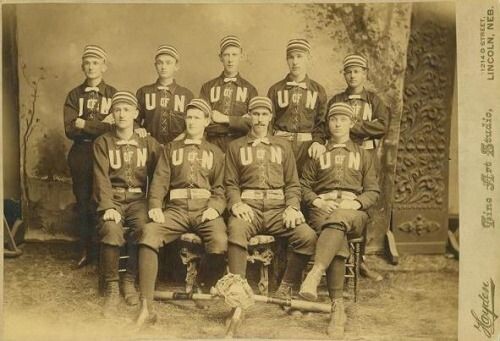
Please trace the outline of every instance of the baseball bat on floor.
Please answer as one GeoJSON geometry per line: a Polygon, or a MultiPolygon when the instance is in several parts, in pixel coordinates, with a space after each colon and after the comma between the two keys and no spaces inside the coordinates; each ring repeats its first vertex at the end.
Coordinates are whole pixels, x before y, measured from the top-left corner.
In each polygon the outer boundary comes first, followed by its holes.
{"type": "MultiPolygon", "coordinates": [[[[329,313],[331,312],[331,305],[323,303],[292,299],[293,300],[287,300],[269,297],[261,295],[253,295],[253,297],[256,302],[260,302],[273,304],[290,307],[293,309],[305,311],[329,313]]],[[[154,298],[160,300],[212,300],[222,298],[210,294],[177,292],[167,291],[155,291],[154,298]]]]}

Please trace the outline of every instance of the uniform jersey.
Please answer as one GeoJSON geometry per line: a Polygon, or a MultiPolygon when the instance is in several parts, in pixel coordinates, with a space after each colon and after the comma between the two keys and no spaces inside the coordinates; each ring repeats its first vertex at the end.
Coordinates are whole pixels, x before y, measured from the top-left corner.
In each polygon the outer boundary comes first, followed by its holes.
{"type": "Polygon", "coordinates": [[[66,136],[76,142],[87,140],[93,140],[100,135],[110,130],[113,122],[112,117],[108,115],[111,103],[111,98],[116,91],[114,87],[108,85],[102,80],[97,87],[89,87],[86,82],[71,90],[68,94],[64,106],[64,123],[66,136]],[[78,117],[86,121],[84,127],[81,129],[75,127],[74,123],[78,117]]]}
{"type": "Polygon", "coordinates": [[[327,193],[336,190],[348,191],[357,195],[356,200],[360,202],[364,211],[375,203],[380,192],[377,173],[373,159],[373,154],[367,151],[357,144],[350,140],[343,144],[327,144],[327,149],[323,155],[318,159],[309,159],[304,166],[300,182],[302,187],[303,199],[311,207],[313,202],[321,194],[327,193]]]}
{"type": "Polygon", "coordinates": [[[228,199],[228,208],[241,201],[241,191],[248,189],[284,189],[286,206],[292,206],[299,210],[301,190],[297,172],[294,155],[289,142],[280,138],[272,136],[268,136],[260,142],[250,135],[232,141],[226,153],[226,164],[224,182],[228,199]]]}
{"type": "Polygon", "coordinates": [[[345,102],[351,104],[355,112],[355,118],[357,121],[351,131],[351,137],[353,141],[363,144],[363,148],[368,149],[376,148],[379,139],[383,137],[386,133],[389,113],[387,107],[375,93],[364,89],[360,94],[350,94],[348,89],[332,97],[329,101],[327,107],[329,108],[331,104],[338,102],[345,102]]]}
{"type": "Polygon", "coordinates": [[[239,74],[232,78],[225,77],[223,73],[220,76],[203,84],[200,93],[200,97],[206,100],[211,106],[212,110],[216,110],[224,114],[229,116],[229,124],[212,123],[207,127],[206,132],[209,135],[219,135],[232,134],[236,136],[241,136],[246,134],[250,127],[250,120],[242,116],[248,113],[248,106],[249,100],[257,95],[257,90],[252,84],[243,78],[239,74]]]}
{"type": "Polygon", "coordinates": [[[168,86],[163,86],[158,82],[141,87],[137,92],[136,96],[138,100],[139,108],[139,115],[137,121],[141,127],[143,127],[155,138],[162,144],[168,143],[184,131],[185,127],[185,117],[186,107],[193,97],[193,93],[188,89],[179,85],[174,81],[168,86]]]}
{"type": "Polygon", "coordinates": [[[98,207],[98,211],[104,211],[111,208],[116,208],[113,202],[113,192],[112,188],[141,188],[145,193],[148,182],[152,175],[161,150],[159,143],[153,137],[140,138],[135,132],[129,140],[122,140],[116,136],[116,132],[112,131],[99,137],[95,140],[93,148],[94,154],[94,191],[98,207]]]}
{"type": "Polygon", "coordinates": [[[173,141],[167,145],[161,155],[156,167],[148,198],[149,204],[149,209],[156,208],[161,208],[163,201],[170,189],[197,188],[211,190],[211,196],[208,202],[208,207],[213,208],[221,214],[225,208],[225,198],[223,184],[223,179],[224,161],[222,152],[219,148],[205,140],[201,140],[201,144],[188,143],[189,140],[180,140],[178,141],[173,141]]]}
{"type": "Polygon", "coordinates": [[[323,143],[324,139],[323,125],[326,100],[326,94],[323,86],[306,76],[305,80],[297,85],[286,85],[292,81],[291,76],[287,74],[287,77],[273,85],[268,92],[268,96],[273,103],[275,113],[273,126],[274,130],[279,130],[294,133],[312,133],[312,140],[316,142],[323,143]]]}

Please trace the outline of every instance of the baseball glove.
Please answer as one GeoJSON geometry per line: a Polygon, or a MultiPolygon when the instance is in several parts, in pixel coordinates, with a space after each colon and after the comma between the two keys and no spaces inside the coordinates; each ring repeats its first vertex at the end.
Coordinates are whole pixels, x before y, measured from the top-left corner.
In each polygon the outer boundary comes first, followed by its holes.
{"type": "Polygon", "coordinates": [[[221,278],[211,290],[211,294],[216,296],[220,296],[224,298],[226,304],[233,308],[240,307],[245,310],[254,304],[253,292],[247,281],[239,275],[229,273],[221,278]]]}

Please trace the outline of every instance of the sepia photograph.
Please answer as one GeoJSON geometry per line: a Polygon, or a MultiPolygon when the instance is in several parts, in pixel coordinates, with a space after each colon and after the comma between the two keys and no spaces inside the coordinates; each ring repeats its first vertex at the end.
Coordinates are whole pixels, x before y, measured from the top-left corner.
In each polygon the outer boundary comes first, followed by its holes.
{"type": "MultiPolygon", "coordinates": [[[[3,340],[143,340],[239,338],[243,339],[356,340],[457,340],[459,336],[459,296],[460,238],[459,109],[456,2],[452,1],[426,1],[420,2],[270,3],[2,3],[2,44],[3,280],[3,340]]],[[[486,325],[478,298],[481,283],[472,295],[477,303],[466,319],[480,340],[495,340],[495,309],[486,325]]],[[[493,231],[496,213],[491,204],[482,221],[493,231]]],[[[484,78],[495,74],[485,65],[484,78]]]]}

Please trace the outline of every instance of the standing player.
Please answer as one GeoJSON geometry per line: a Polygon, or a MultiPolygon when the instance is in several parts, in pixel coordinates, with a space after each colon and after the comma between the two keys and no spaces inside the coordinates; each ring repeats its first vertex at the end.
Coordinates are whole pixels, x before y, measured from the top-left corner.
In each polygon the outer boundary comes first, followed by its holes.
{"type": "Polygon", "coordinates": [[[228,221],[228,247],[229,269],[231,273],[246,277],[247,253],[248,240],[253,236],[259,234],[269,234],[287,238],[293,250],[290,254],[284,276],[276,295],[282,298],[291,298],[291,290],[299,285],[302,272],[314,250],[316,238],[315,232],[306,224],[300,209],[300,200],[301,190],[293,152],[288,141],[269,135],[268,128],[272,118],[272,103],[268,97],[255,97],[250,101],[249,106],[252,127],[248,135],[232,142],[226,154],[225,184],[228,201],[228,208],[232,214],[228,221]]]}
{"type": "MultiPolygon", "coordinates": [[[[380,144],[380,140],[384,137],[386,133],[389,116],[388,108],[376,93],[365,89],[365,85],[368,73],[368,62],[366,58],[358,54],[352,54],[345,57],[343,63],[344,77],[347,84],[347,89],[343,92],[336,95],[331,98],[328,103],[328,108],[332,103],[343,102],[349,103],[354,109],[354,125],[351,130],[351,139],[373,154],[376,154],[377,148],[380,144]]],[[[382,276],[374,271],[369,269],[363,261],[360,271],[365,276],[377,281],[382,280],[382,276]]],[[[378,171],[380,171],[378,164],[378,158],[375,159],[378,171]]],[[[361,252],[364,258],[364,246],[361,252]]]]}
{"type": "Polygon", "coordinates": [[[70,169],[78,213],[80,245],[80,255],[75,268],[83,267],[89,263],[93,255],[91,251],[92,247],[92,237],[94,232],[95,218],[94,212],[95,208],[92,203],[92,179],[93,175],[92,162],[92,143],[96,137],[110,130],[112,121],[108,117],[111,98],[116,91],[114,87],[107,85],[102,78],[107,68],[106,62],[107,56],[105,50],[96,45],[86,45],[82,57],[82,70],[86,78],[83,83],[69,92],[64,105],[64,119],[65,135],[74,142],[68,154],[68,164],[70,169]]]}
{"type": "MultiPolygon", "coordinates": [[[[134,95],[127,91],[119,91],[112,97],[111,110],[115,123],[115,129],[97,138],[93,145],[95,195],[98,206],[99,219],[98,232],[101,244],[101,269],[106,288],[106,299],[104,307],[105,316],[109,315],[118,304],[120,300],[119,291],[119,275],[118,271],[120,248],[125,242],[124,225],[136,231],[148,222],[146,195],[148,181],[151,177],[159,155],[162,148],[155,139],[149,136],[142,138],[134,132],[134,120],[138,117],[137,101],[134,95]]],[[[122,292],[128,305],[135,305],[139,302],[135,285],[137,261],[137,249],[129,254],[129,259],[127,263],[127,271],[122,281],[122,292]]]]}
{"type": "Polygon", "coordinates": [[[268,92],[268,97],[272,100],[275,114],[273,125],[274,135],[282,137],[288,140],[292,143],[298,171],[300,176],[302,167],[308,156],[316,158],[324,152],[324,134],[322,125],[326,100],[326,95],[324,87],[308,77],[307,73],[310,63],[310,53],[311,47],[308,41],[304,39],[293,39],[288,42],[286,52],[286,58],[290,72],[285,78],[272,86],[268,92]]]}
{"type": "Polygon", "coordinates": [[[170,45],[162,45],[157,48],[155,59],[155,67],[159,77],[155,83],[141,87],[137,92],[137,97],[139,105],[139,112],[138,123],[158,141],[162,144],[167,144],[184,131],[185,127],[185,118],[186,106],[193,97],[192,92],[186,88],[176,83],[175,78],[175,74],[179,69],[180,56],[176,48],[170,45]]]}
{"type": "Polygon", "coordinates": [[[377,201],[379,194],[379,189],[377,173],[373,158],[373,154],[363,149],[349,138],[349,131],[354,125],[354,111],[348,103],[334,103],[330,108],[326,118],[331,137],[326,147],[326,152],[317,160],[308,160],[303,170],[301,181],[304,202],[310,207],[310,224],[320,233],[317,241],[313,267],[302,284],[299,294],[306,299],[317,300],[317,287],[325,270],[327,274],[327,283],[332,305],[331,319],[327,330],[329,335],[335,338],[343,338],[344,328],[346,318],[343,302],[343,291],[345,267],[345,258],[349,256],[347,241],[347,236],[359,237],[363,232],[368,216],[365,211],[377,201]]]}
{"type": "Polygon", "coordinates": [[[380,139],[385,136],[387,128],[388,118],[388,109],[377,94],[371,91],[365,89],[368,71],[368,62],[362,55],[353,54],[345,57],[343,62],[344,76],[347,84],[347,88],[344,92],[337,94],[330,99],[328,103],[328,107],[337,102],[345,102],[350,104],[354,109],[354,125],[351,131],[351,139],[355,142],[362,145],[364,149],[372,150],[376,149],[380,142],[380,139]]]}
{"type": "Polygon", "coordinates": [[[250,127],[250,120],[243,116],[248,113],[248,104],[251,98],[257,96],[257,89],[239,74],[239,65],[242,58],[242,47],[239,39],[236,36],[230,35],[223,38],[220,43],[220,53],[219,57],[224,69],[220,76],[203,84],[199,96],[210,103],[212,110],[212,123],[207,127],[206,132],[208,141],[216,145],[224,152],[231,141],[246,134],[250,127]]]}
{"type": "Polygon", "coordinates": [[[139,326],[147,322],[155,322],[156,316],[152,309],[153,296],[158,267],[158,251],[161,246],[177,239],[184,233],[191,231],[197,233],[202,239],[209,258],[202,266],[200,275],[209,289],[221,277],[225,269],[225,253],[227,249],[226,227],[221,215],[226,207],[223,184],[224,159],[220,149],[203,138],[204,131],[210,122],[211,107],[204,99],[194,99],[187,105],[186,122],[186,138],[169,143],[165,148],[156,167],[148,198],[149,204],[149,217],[154,221],[143,228],[139,241],[139,265],[141,300],[142,305],[136,322],[139,326]],[[168,193],[169,197],[165,211],[161,208],[168,193]]]}

